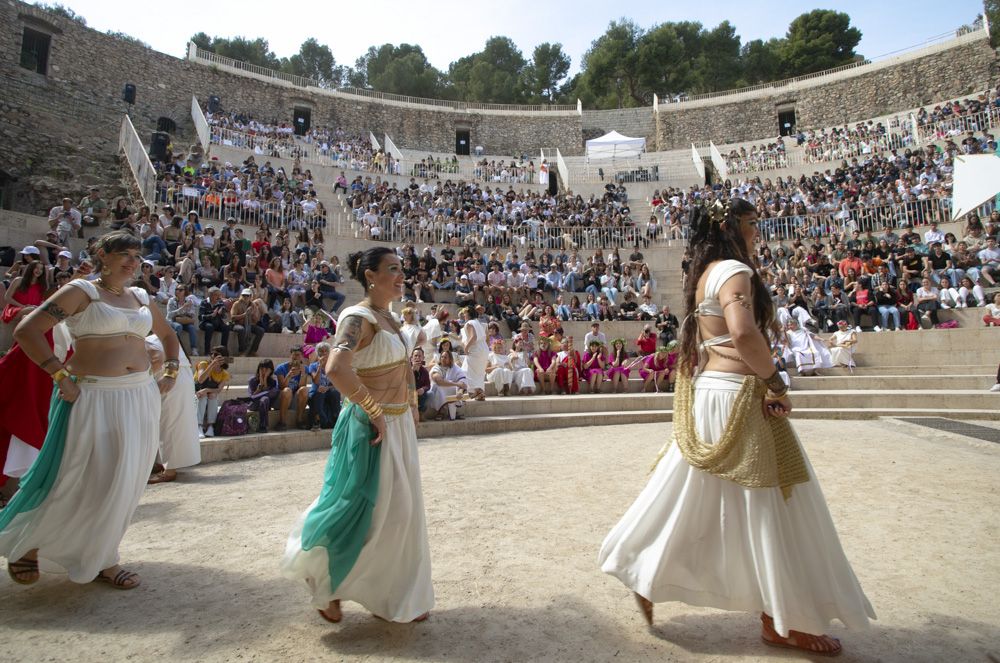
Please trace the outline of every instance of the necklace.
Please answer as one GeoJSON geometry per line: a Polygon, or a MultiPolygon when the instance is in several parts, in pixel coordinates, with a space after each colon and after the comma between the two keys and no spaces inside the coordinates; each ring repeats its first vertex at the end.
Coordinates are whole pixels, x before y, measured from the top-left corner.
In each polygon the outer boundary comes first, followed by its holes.
{"type": "Polygon", "coordinates": [[[114,288],[106,284],[103,280],[99,278],[96,282],[97,285],[103,289],[113,294],[118,295],[123,294],[124,290],[123,288],[114,288]]]}

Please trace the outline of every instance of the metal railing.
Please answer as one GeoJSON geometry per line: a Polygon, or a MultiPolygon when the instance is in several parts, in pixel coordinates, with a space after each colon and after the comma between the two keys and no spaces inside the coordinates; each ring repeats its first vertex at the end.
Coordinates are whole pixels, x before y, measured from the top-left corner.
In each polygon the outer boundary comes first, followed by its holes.
{"type": "Polygon", "coordinates": [[[249,73],[261,78],[284,81],[300,87],[318,87],[319,83],[312,79],[294,75],[255,65],[219,55],[213,52],[201,48],[189,41],[188,50],[188,59],[194,61],[200,60],[210,65],[225,68],[238,73],[249,73]]]}
{"type": "Polygon", "coordinates": [[[119,150],[124,153],[144,204],[152,207],[155,195],[156,181],[156,172],[150,160],[145,146],[140,139],[129,117],[127,115],[122,118],[119,137],[119,150]]]}
{"type": "Polygon", "coordinates": [[[264,198],[243,196],[233,189],[218,190],[170,183],[163,181],[156,184],[155,193],[156,202],[162,206],[168,204],[173,207],[175,213],[185,217],[191,211],[197,212],[202,222],[215,222],[224,223],[231,218],[244,225],[257,226],[264,224],[271,228],[286,227],[291,229],[308,228],[327,228],[328,219],[344,212],[331,212],[324,207],[321,201],[293,202],[290,196],[282,200],[271,197],[264,198]]]}
{"type": "Polygon", "coordinates": [[[191,115],[199,141],[206,152],[209,148],[210,142],[210,129],[206,118],[198,102],[197,98],[193,95],[191,107],[191,115]]]}

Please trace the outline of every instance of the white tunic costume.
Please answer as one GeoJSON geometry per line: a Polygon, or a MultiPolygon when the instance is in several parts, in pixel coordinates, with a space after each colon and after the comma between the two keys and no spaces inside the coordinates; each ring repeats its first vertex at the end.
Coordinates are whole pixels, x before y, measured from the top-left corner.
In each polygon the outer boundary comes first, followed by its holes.
{"type": "MultiPolygon", "coordinates": [[[[200,427],[198,423],[194,380],[191,364],[182,347],[178,355],[179,365],[177,378],[173,388],[166,394],[162,396],[162,401],[159,428],[159,449],[161,462],[166,469],[174,470],[197,465],[201,462],[200,447],[200,427]]],[[[156,335],[151,335],[146,338],[146,344],[162,352],[164,347],[156,335]]],[[[161,371],[156,377],[163,375],[161,371]]]]}
{"type": "MultiPolygon", "coordinates": [[[[44,569],[49,562],[66,571],[72,582],[91,583],[101,570],[118,565],[118,548],[144,490],[157,449],[161,397],[149,370],[115,377],[86,376],[77,381],[81,393],[70,410],[65,445],[55,481],[38,508],[18,514],[0,534],[0,555],[14,561],[36,548],[44,569]]],[[[91,301],[84,310],[64,320],[73,340],[95,336],[132,336],[142,340],[149,334],[152,322],[147,291],[129,287],[141,307],[125,309],[103,302],[95,285],[79,278],[69,284],[85,291],[91,301]]]]}
{"type": "Polygon", "coordinates": [[[829,368],[833,366],[829,350],[815,335],[807,330],[801,328],[786,331],[787,342],[784,353],[784,358],[786,362],[794,360],[799,373],[810,372],[820,368],[829,368]]]}
{"type": "Polygon", "coordinates": [[[529,362],[529,356],[527,352],[522,351],[511,353],[511,365],[514,372],[513,383],[514,388],[519,392],[523,389],[528,389],[533,391],[535,388],[535,383],[533,369],[529,362]]]}
{"type": "Polygon", "coordinates": [[[464,360],[463,368],[467,377],[470,392],[485,388],[486,368],[489,351],[487,344],[487,334],[485,328],[478,320],[472,319],[463,324],[461,334],[461,342],[464,348],[471,340],[470,327],[474,330],[476,339],[469,348],[464,360]]]}
{"type": "Polygon", "coordinates": [[[855,367],[854,354],[857,344],[852,345],[849,347],[840,347],[840,344],[847,342],[853,339],[857,341],[857,334],[854,330],[848,331],[844,331],[838,330],[832,335],[829,350],[832,364],[838,366],[855,367]]]}
{"type": "MultiPolygon", "coordinates": [[[[652,602],[681,601],[691,605],[771,614],[776,632],[787,638],[790,629],[820,635],[835,618],[850,628],[864,628],[875,615],[844,554],[816,476],[806,458],[809,480],[793,486],[789,500],[784,498],[781,488],[750,488],[690,466],[675,442],[656,466],[642,492],[605,539],[599,555],[600,568],[652,602]]],[[[722,436],[745,375],[704,370],[694,379],[694,424],[699,437],[705,444],[715,444],[722,436]]],[[[750,268],[735,261],[725,261],[714,267],[705,285],[705,314],[722,316],[717,293],[726,279],[750,268]]]]}
{"type": "Polygon", "coordinates": [[[509,388],[513,380],[514,372],[512,368],[511,359],[509,355],[505,353],[497,354],[491,351],[488,356],[488,364],[495,367],[487,373],[487,379],[494,387],[497,394],[501,394],[505,385],[509,388]]]}

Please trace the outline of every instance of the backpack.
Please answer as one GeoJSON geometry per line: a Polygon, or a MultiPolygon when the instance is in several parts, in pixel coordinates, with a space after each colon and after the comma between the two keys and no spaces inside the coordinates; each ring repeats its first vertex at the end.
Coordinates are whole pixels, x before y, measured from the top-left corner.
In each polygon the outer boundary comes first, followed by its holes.
{"type": "Polygon", "coordinates": [[[959,324],[957,320],[951,319],[953,320],[948,320],[935,325],[935,329],[951,329],[958,328],[959,324]]]}
{"type": "Polygon", "coordinates": [[[220,409],[217,418],[216,424],[218,432],[221,436],[233,436],[246,435],[249,429],[248,404],[240,399],[235,399],[224,402],[220,409]]]}

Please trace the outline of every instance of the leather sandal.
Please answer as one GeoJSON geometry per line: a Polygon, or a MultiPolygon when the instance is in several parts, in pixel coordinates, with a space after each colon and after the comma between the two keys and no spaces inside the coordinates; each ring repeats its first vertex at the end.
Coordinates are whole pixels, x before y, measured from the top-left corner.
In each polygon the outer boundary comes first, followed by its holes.
{"type": "Polygon", "coordinates": [[[8,574],[15,583],[22,585],[32,585],[40,579],[39,571],[38,559],[23,559],[8,562],[7,567],[8,574]],[[24,576],[30,574],[35,574],[30,578],[24,578],[24,576]]]}
{"type": "Polygon", "coordinates": [[[103,571],[98,574],[93,581],[107,584],[116,589],[123,590],[131,590],[140,586],[139,577],[137,573],[130,572],[122,569],[112,577],[105,575],[103,571]]]}

